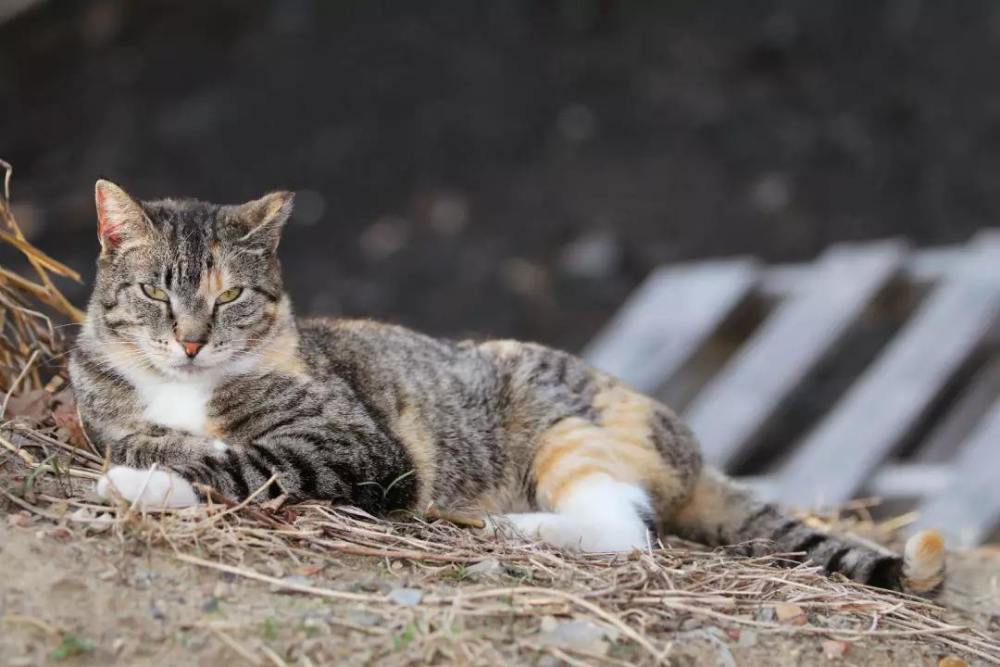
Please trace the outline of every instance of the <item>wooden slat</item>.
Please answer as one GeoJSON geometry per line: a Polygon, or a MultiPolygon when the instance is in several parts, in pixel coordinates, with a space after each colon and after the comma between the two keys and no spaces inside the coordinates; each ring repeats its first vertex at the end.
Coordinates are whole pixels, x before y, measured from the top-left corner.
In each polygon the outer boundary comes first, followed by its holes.
{"type": "Polygon", "coordinates": [[[887,464],[879,468],[872,479],[867,483],[864,495],[889,501],[903,499],[915,499],[923,501],[940,493],[954,481],[956,472],[955,466],[949,463],[908,462],[904,463],[887,464]]]}
{"type": "Polygon", "coordinates": [[[944,385],[990,334],[1000,309],[1000,238],[993,233],[982,235],[972,244],[967,260],[955,266],[876,361],[848,391],[846,395],[798,448],[780,472],[779,500],[793,504],[836,503],[848,500],[874,472],[913,427],[944,385]]]}
{"type": "Polygon", "coordinates": [[[994,530],[1000,527],[1000,400],[996,400],[989,414],[961,447],[952,483],[942,492],[937,494],[920,506],[920,517],[914,528],[934,528],[942,531],[951,547],[973,546],[986,540],[994,530]]]}
{"type": "MultiPolygon", "coordinates": [[[[905,262],[903,276],[905,280],[922,284],[933,283],[943,278],[953,266],[965,257],[968,249],[966,244],[956,244],[915,250],[908,255],[905,262]]],[[[797,262],[768,266],[762,273],[760,288],[762,294],[771,298],[783,298],[795,293],[800,285],[806,280],[813,269],[812,262],[797,262]]]]}
{"type": "Polygon", "coordinates": [[[759,273],[755,261],[742,259],[711,261],[658,269],[650,276],[584,352],[584,357],[595,367],[619,378],[644,392],[653,392],[672,376],[747,297],[754,288],[759,273]]]}
{"type": "Polygon", "coordinates": [[[722,371],[707,385],[686,410],[686,420],[699,439],[707,461],[723,467],[733,465],[757,444],[757,437],[771,420],[780,413],[780,407],[817,365],[837,349],[837,345],[879,293],[900,270],[906,255],[906,245],[898,240],[874,243],[837,245],[824,253],[794,292],[763,324],[722,371]]]}
{"type": "MultiPolygon", "coordinates": [[[[879,498],[885,501],[908,500],[916,499],[921,501],[931,498],[944,491],[956,478],[956,470],[954,465],[947,463],[890,463],[880,467],[865,486],[865,496],[879,498]]],[[[779,492],[780,482],[775,475],[761,475],[736,478],[740,483],[748,487],[761,498],[775,497],[779,492]]]]}
{"type": "Polygon", "coordinates": [[[925,462],[940,462],[952,459],[956,451],[991,408],[995,399],[1000,395],[1000,358],[995,358],[986,363],[963,390],[953,406],[945,416],[928,435],[915,456],[917,460],[925,462]]]}

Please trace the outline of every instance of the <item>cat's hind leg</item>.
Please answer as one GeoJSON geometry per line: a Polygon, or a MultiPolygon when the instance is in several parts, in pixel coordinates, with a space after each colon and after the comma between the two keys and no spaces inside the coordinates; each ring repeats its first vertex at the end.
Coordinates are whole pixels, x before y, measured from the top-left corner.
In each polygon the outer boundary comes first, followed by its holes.
{"type": "Polygon", "coordinates": [[[593,552],[622,551],[645,548],[650,544],[649,530],[652,526],[652,510],[647,493],[638,485],[618,481],[603,473],[593,473],[581,478],[563,493],[551,511],[508,514],[501,517],[494,524],[497,530],[504,534],[547,543],[554,546],[593,552]]]}
{"type": "Polygon", "coordinates": [[[619,419],[606,425],[575,417],[560,420],[541,435],[530,473],[535,483],[535,502],[543,512],[507,515],[501,522],[525,537],[561,547],[578,548],[587,551],[625,551],[648,546],[657,527],[661,490],[672,485],[672,474],[650,437],[647,410],[634,416],[643,420],[641,429],[623,430],[616,426],[629,420],[619,419]]]}
{"type": "Polygon", "coordinates": [[[530,474],[535,484],[535,501],[542,513],[507,515],[507,522],[525,536],[559,546],[579,548],[590,551],[624,551],[647,546],[661,525],[663,517],[672,514],[690,495],[700,463],[696,445],[673,414],[652,400],[616,384],[610,384],[594,396],[592,405],[598,418],[567,417],[556,422],[540,435],[530,474]]]}

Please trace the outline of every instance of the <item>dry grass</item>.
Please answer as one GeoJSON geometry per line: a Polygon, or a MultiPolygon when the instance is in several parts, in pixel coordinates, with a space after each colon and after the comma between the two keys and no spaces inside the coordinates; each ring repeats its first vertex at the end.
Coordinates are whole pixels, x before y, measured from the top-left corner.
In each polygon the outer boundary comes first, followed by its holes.
{"type": "Polygon", "coordinates": [[[53,325],[50,315],[60,316],[71,322],[82,322],[83,313],[67,301],[51,279],[55,275],[79,281],[80,277],[75,271],[48,256],[25,239],[15,219],[10,206],[12,167],[1,159],[2,182],[0,189],[0,242],[14,248],[21,253],[34,272],[35,279],[24,277],[6,267],[0,266],[0,388],[8,397],[16,390],[42,389],[50,380],[54,373],[58,378],[58,360],[63,350],[64,339],[53,325]],[[51,370],[47,376],[40,368],[47,364],[51,370]]]}
{"type": "MultiPolygon", "coordinates": [[[[43,469],[64,492],[16,494],[12,489],[0,489],[8,501],[27,512],[83,530],[107,532],[123,541],[170,550],[179,561],[268,584],[272,588],[350,605],[376,619],[362,636],[384,645],[387,628],[405,632],[399,617],[411,603],[391,591],[373,593],[315,584],[310,581],[272,575],[285,569],[268,563],[309,563],[318,555],[360,556],[372,559],[372,564],[403,562],[425,574],[418,596],[421,622],[432,638],[434,628],[474,627],[463,642],[471,655],[482,655],[501,646],[535,652],[552,619],[571,618],[584,623],[602,650],[597,657],[572,646],[558,649],[580,659],[615,661],[611,645],[630,647],[628,662],[655,665],[669,658],[677,640],[693,633],[737,641],[742,633],[821,637],[850,644],[906,638],[925,640],[939,651],[1000,664],[1000,641],[937,604],[824,576],[814,567],[789,562],[788,554],[749,559],[684,543],[658,544],[628,555],[586,555],[496,540],[450,522],[419,517],[375,518],[353,508],[336,508],[316,501],[294,505],[239,503],[221,499],[204,506],[168,512],[142,513],[124,503],[109,505],[88,496],[74,480],[96,476],[100,466],[93,455],[82,455],[75,466],[52,463],[65,458],[66,450],[23,429],[5,434],[0,440],[8,450],[15,448],[28,468],[43,469]],[[478,622],[492,617],[506,622],[493,628],[478,622]],[[512,637],[508,623],[520,623],[523,630],[512,637]]],[[[428,660],[435,653],[434,642],[428,642],[428,660]]]]}
{"type": "MultiPolygon", "coordinates": [[[[279,502],[238,504],[217,496],[210,505],[153,514],[141,513],[124,503],[109,504],[91,497],[86,489],[105,463],[68,416],[76,414],[57,393],[59,383],[40,374],[38,360],[56,361],[63,352],[63,341],[41,307],[77,321],[81,313],[65,301],[51,282],[50,274],[77,278],[73,272],[29,245],[20,233],[9,209],[9,166],[0,211],[4,227],[0,239],[23,252],[38,277],[36,283],[0,267],[0,305],[4,324],[0,336],[0,380],[8,398],[41,391],[51,395],[43,410],[4,423],[0,433],[0,469],[9,464],[0,479],[0,502],[67,527],[71,536],[100,534],[145,548],[165,549],[179,561],[307,596],[351,605],[375,621],[361,625],[338,620],[352,629],[350,651],[360,644],[409,643],[417,632],[422,661],[493,662],[541,652],[567,664],[658,664],[669,660],[680,640],[696,638],[715,644],[722,664],[734,664],[729,645],[750,634],[825,638],[835,643],[879,642],[907,638],[923,640],[940,652],[1000,664],[1000,641],[939,605],[826,577],[810,566],[790,564],[785,554],[749,559],[684,543],[657,544],[628,555],[583,555],[495,540],[448,520],[408,517],[379,520],[353,508],[335,508],[315,502],[284,506],[279,502]],[[419,591],[364,591],[275,576],[269,562],[301,563],[333,555],[368,558],[371,565],[404,563],[422,574],[419,591]],[[556,641],[563,623],[571,617],[586,641],[556,641]]],[[[253,664],[286,664],[267,644],[249,646],[214,628],[220,639],[253,664]]]]}

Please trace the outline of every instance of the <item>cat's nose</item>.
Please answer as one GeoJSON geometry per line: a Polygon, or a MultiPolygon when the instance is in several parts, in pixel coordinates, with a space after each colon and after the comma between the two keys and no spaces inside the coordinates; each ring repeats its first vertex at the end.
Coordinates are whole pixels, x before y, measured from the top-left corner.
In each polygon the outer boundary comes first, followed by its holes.
{"type": "Polygon", "coordinates": [[[193,359],[204,346],[206,342],[203,340],[182,340],[180,342],[188,358],[193,359]]]}

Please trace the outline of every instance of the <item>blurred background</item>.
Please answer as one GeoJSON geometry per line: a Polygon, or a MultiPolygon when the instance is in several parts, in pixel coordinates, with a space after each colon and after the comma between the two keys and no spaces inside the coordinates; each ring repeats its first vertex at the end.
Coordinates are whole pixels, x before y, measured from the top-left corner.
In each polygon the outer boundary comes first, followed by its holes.
{"type": "MultiPolygon", "coordinates": [[[[364,315],[395,320],[436,334],[517,336],[579,351],[654,266],[686,259],[750,253],[768,260],[810,259],[834,241],[904,235],[919,245],[963,241],[1000,213],[1000,89],[995,85],[1000,43],[1000,6],[984,0],[943,3],[891,0],[826,3],[778,0],[618,2],[614,0],[475,2],[328,2],[321,0],[178,2],[109,0],[0,1],[0,155],[15,165],[14,211],[35,244],[90,276],[96,252],[92,192],[97,177],[114,179],[140,198],[183,194],[221,202],[243,201],[277,187],[298,190],[298,207],[281,248],[289,286],[302,313],[364,315]]],[[[66,288],[79,303],[86,295],[83,286],[66,288]]]]}

